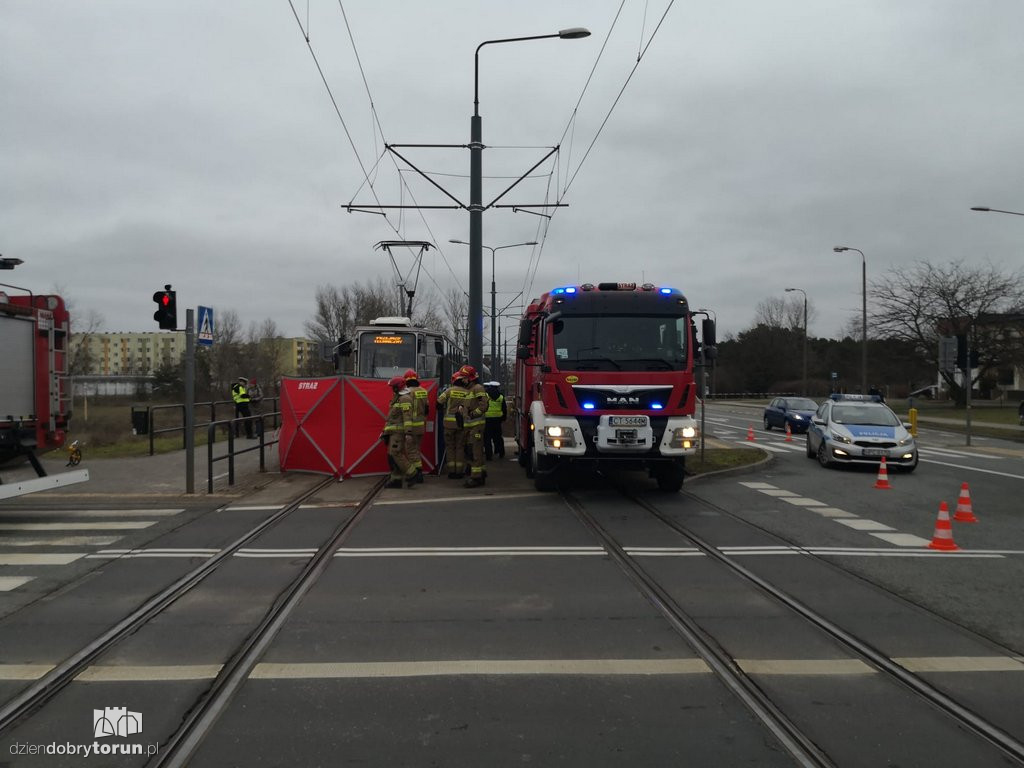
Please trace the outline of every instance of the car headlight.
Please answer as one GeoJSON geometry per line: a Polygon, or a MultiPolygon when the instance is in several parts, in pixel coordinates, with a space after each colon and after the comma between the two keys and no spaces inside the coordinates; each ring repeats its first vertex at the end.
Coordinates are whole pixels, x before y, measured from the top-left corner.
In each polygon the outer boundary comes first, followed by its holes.
{"type": "Polygon", "coordinates": [[[852,439],[845,435],[833,431],[831,434],[832,439],[836,442],[846,444],[852,444],[852,439]]]}
{"type": "Polygon", "coordinates": [[[801,421],[805,419],[805,417],[799,414],[792,414],[791,416],[794,421],[801,421]]]}
{"type": "Polygon", "coordinates": [[[898,441],[898,446],[903,446],[912,445],[914,441],[912,435],[902,439],[898,441]]]}

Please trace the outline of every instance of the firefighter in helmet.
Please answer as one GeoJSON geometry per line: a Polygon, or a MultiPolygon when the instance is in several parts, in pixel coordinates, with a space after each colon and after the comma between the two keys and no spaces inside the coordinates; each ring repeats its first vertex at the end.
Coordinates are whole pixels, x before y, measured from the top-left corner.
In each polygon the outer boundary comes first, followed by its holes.
{"type": "Polygon", "coordinates": [[[437,397],[437,409],[444,414],[443,421],[445,448],[445,465],[449,479],[462,479],[465,468],[465,419],[466,401],[469,393],[464,380],[460,372],[456,372],[451,378],[451,386],[437,397]]]}
{"type": "Polygon", "coordinates": [[[414,482],[423,483],[421,447],[429,414],[428,391],[420,385],[416,371],[409,368],[403,375],[407,387],[413,397],[414,405],[410,431],[407,437],[407,453],[411,464],[415,471],[414,482]]]}
{"type": "Polygon", "coordinates": [[[488,397],[485,389],[479,380],[476,369],[470,365],[465,365],[459,370],[467,385],[466,414],[465,423],[466,443],[470,450],[470,476],[464,486],[475,487],[484,485],[486,476],[484,449],[484,437],[485,417],[488,406],[488,397]]]}
{"type": "Polygon", "coordinates": [[[411,423],[413,416],[414,401],[402,376],[394,376],[387,382],[394,394],[390,405],[381,439],[387,441],[388,451],[388,460],[391,471],[390,480],[385,487],[390,488],[412,487],[415,482],[415,469],[411,466],[407,453],[407,437],[411,431],[411,423]]]}

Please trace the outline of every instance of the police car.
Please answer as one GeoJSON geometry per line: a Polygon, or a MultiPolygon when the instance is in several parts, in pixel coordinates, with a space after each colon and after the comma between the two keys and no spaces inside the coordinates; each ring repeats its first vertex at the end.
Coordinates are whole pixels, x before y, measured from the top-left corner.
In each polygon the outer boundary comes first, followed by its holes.
{"type": "Polygon", "coordinates": [[[811,421],[806,440],[806,453],[809,458],[817,458],[823,468],[833,464],[878,464],[884,456],[888,466],[899,467],[909,472],[914,470],[918,463],[918,452],[914,439],[897,416],[877,396],[834,394],[818,408],[811,421]]]}

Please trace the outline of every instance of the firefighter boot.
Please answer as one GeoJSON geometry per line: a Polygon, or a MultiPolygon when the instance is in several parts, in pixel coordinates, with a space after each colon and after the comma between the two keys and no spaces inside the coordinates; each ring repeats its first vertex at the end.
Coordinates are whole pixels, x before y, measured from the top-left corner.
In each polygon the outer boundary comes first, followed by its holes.
{"type": "Polygon", "coordinates": [[[421,469],[417,469],[416,473],[413,478],[412,482],[419,484],[424,482],[424,475],[421,469]]]}
{"type": "Polygon", "coordinates": [[[403,484],[402,480],[397,478],[392,478],[384,487],[388,489],[402,488],[403,484]]]}

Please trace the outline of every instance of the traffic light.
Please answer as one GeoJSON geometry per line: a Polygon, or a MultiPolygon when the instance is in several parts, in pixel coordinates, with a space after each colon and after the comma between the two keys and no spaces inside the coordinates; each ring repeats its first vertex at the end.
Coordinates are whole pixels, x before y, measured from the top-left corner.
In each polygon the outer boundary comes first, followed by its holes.
{"type": "MultiPolygon", "coordinates": [[[[967,344],[968,340],[965,334],[956,336],[957,348],[956,365],[962,371],[967,372],[967,344]]],[[[970,349],[970,368],[977,368],[979,363],[979,351],[975,348],[970,349]]]]}
{"type": "Polygon", "coordinates": [[[156,302],[158,308],[154,313],[153,318],[158,322],[160,329],[173,330],[177,329],[176,292],[172,290],[170,285],[167,285],[163,291],[158,291],[153,294],[153,301],[156,302]]]}

